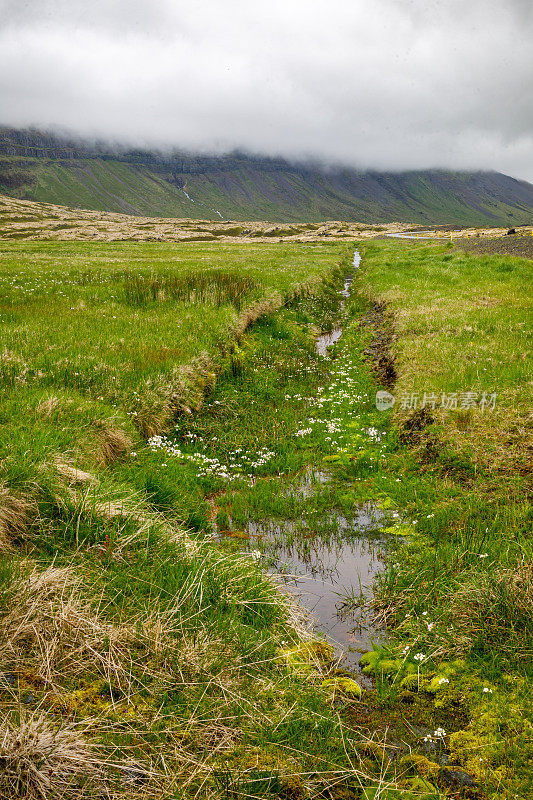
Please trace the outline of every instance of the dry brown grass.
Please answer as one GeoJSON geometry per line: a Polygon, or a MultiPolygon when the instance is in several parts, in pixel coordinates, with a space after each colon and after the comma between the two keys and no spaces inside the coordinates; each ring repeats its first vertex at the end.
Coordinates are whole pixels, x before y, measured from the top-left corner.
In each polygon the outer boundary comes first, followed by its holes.
{"type": "Polygon", "coordinates": [[[10,550],[15,541],[21,539],[27,531],[29,526],[36,518],[38,514],[38,509],[33,499],[14,493],[4,484],[0,484],[0,552],[10,550]]]}
{"type": "Polygon", "coordinates": [[[235,341],[239,342],[248,328],[264,315],[271,314],[278,310],[283,305],[283,300],[281,296],[276,294],[271,297],[261,301],[246,309],[240,314],[230,330],[231,341],[235,341]]]}
{"type": "Polygon", "coordinates": [[[1,237],[8,239],[44,239],[77,241],[132,241],[207,241],[248,243],[253,242],[277,243],[359,239],[373,238],[384,233],[395,233],[413,226],[392,222],[377,227],[363,223],[339,221],[328,221],[311,227],[306,223],[288,223],[281,226],[261,221],[243,222],[238,225],[224,220],[213,220],[141,217],[115,213],[76,209],[67,207],[21,200],[0,195],[0,221],[2,225],[1,237]]]}
{"type": "Polygon", "coordinates": [[[49,417],[53,414],[54,411],[60,407],[61,403],[58,397],[53,395],[48,398],[37,405],[36,409],[36,413],[39,415],[49,417]]]}
{"type": "Polygon", "coordinates": [[[98,479],[91,473],[82,470],[73,466],[58,458],[55,464],[56,470],[60,477],[64,479],[66,483],[71,484],[90,485],[94,485],[98,484],[98,479]]]}
{"type": "Polygon", "coordinates": [[[174,414],[171,403],[171,399],[158,396],[155,393],[150,402],[145,403],[139,407],[135,420],[135,424],[143,438],[149,438],[168,430],[174,416],[174,414]]]}
{"type": "Polygon", "coordinates": [[[96,421],[94,425],[97,431],[97,436],[96,459],[101,466],[108,466],[129,454],[133,447],[133,443],[131,439],[122,429],[114,427],[107,421],[96,421]]]}
{"type": "Polygon", "coordinates": [[[77,726],[71,725],[57,729],[43,714],[23,718],[18,725],[5,718],[0,724],[0,800],[14,800],[19,797],[28,800],[50,800],[57,798],[82,798],[94,793],[95,781],[101,774],[100,760],[96,751],[85,738],[77,726]]]}
{"type": "Polygon", "coordinates": [[[64,671],[70,678],[85,673],[98,674],[116,685],[129,689],[132,662],[136,654],[140,657],[146,654],[144,636],[136,631],[135,621],[130,620],[128,625],[113,624],[103,618],[86,597],[81,581],[67,568],[48,567],[43,572],[34,567],[24,574],[24,564],[22,574],[14,577],[5,606],[5,612],[0,618],[0,663],[6,668],[18,671],[28,668],[42,680],[54,685],[64,671]]]}

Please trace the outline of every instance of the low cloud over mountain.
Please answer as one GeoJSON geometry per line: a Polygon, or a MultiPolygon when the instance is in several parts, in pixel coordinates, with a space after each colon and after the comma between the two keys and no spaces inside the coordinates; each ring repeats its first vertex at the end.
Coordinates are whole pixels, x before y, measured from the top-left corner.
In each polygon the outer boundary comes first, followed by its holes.
{"type": "Polygon", "coordinates": [[[90,4],[77,0],[0,0],[0,124],[58,126],[78,132],[133,143],[222,151],[236,147],[293,158],[311,156],[366,168],[393,169],[444,167],[463,169],[491,168],[533,181],[533,109],[531,105],[533,16],[530,0],[381,0],[251,0],[182,2],[171,0],[96,0],[90,4]]]}

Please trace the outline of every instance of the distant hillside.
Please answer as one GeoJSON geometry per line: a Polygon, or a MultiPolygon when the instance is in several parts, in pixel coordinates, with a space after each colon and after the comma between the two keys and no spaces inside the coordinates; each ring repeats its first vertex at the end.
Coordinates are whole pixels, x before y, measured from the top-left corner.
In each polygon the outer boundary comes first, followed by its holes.
{"type": "Polygon", "coordinates": [[[511,225],[528,224],[533,220],[533,185],[495,172],[457,172],[434,170],[394,173],[362,172],[347,167],[327,169],[312,165],[234,153],[222,156],[207,156],[176,152],[171,154],[129,150],[58,137],[31,130],[22,131],[0,127],[0,192],[15,197],[82,208],[146,216],[299,222],[330,219],[367,222],[453,223],[459,225],[511,225]]]}

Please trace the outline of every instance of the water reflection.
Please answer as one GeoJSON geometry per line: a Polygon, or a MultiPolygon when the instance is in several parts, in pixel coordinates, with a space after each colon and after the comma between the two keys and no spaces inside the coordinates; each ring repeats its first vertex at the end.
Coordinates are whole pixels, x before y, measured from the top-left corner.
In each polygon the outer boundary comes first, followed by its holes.
{"type": "Polygon", "coordinates": [[[367,650],[378,637],[378,631],[370,618],[359,608],[344,611],[342,598],[349,594],[353,597],[364,599],[371,597],[373,580],[381,569],[385,539],[375,532],[383,515],[376,509],[365,505],[353,518],[331,513],[322,526],[295,520],[250,522],[248,528],[251,546],[254,541],[261,541],[269,571],[276,573],[286,587],[310,613],[314,619],[316,627],[345,652],[345,666],[356,669],[360,650],[367,650]]]}

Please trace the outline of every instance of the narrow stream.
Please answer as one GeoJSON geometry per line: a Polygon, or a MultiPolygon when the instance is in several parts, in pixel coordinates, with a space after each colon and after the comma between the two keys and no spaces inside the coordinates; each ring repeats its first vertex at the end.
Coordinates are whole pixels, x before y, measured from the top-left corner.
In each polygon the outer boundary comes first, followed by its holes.
{"type": "MultiPolygon", "coordinates": [[[[361,652],[369,649],[379,637],[379,630],[357,605],[357,601],[371,597],[373,581],[383,565],[381,558],[386,540],[377,533],[384,514],[376,507],[367,504],[349,518],[333,511],[325,521],[330,532],[326,538],[303,522],[270,520],[259,523],[249,522],[248,529],[251,544],[260,541],[266,550],[269,570],[280,576],[285,587],[296,596],[301,606],[310,612],[315,629],[321,632],[344,653],[343,666],[356,671],[361,652]],[[349,611],[342,599],[349,595],[355,602],[349,604],[349,611]]],[[[320,490],[320,486],[330,481],[331,477],[326,471],[310,469],[303,477],[295,492],[305,498],[320,490]]],[[[339,325],[317,338],[316,349],[320,356],[328,357],[327,350],[342,337],[343,328],[339,325]]],[[[342,292],[343,298],[349,299],[353,277],[353,272],[346,278],[342,292]]],[[[354,272],[359,266],[361,257],[356,249],[353,260],[354,272]]],[[[366,678],[361,673],[357,676],[361,683],[366,683],[366,678]]],[[[341,311],[345,304],[342,300],[341,311]]]]}

